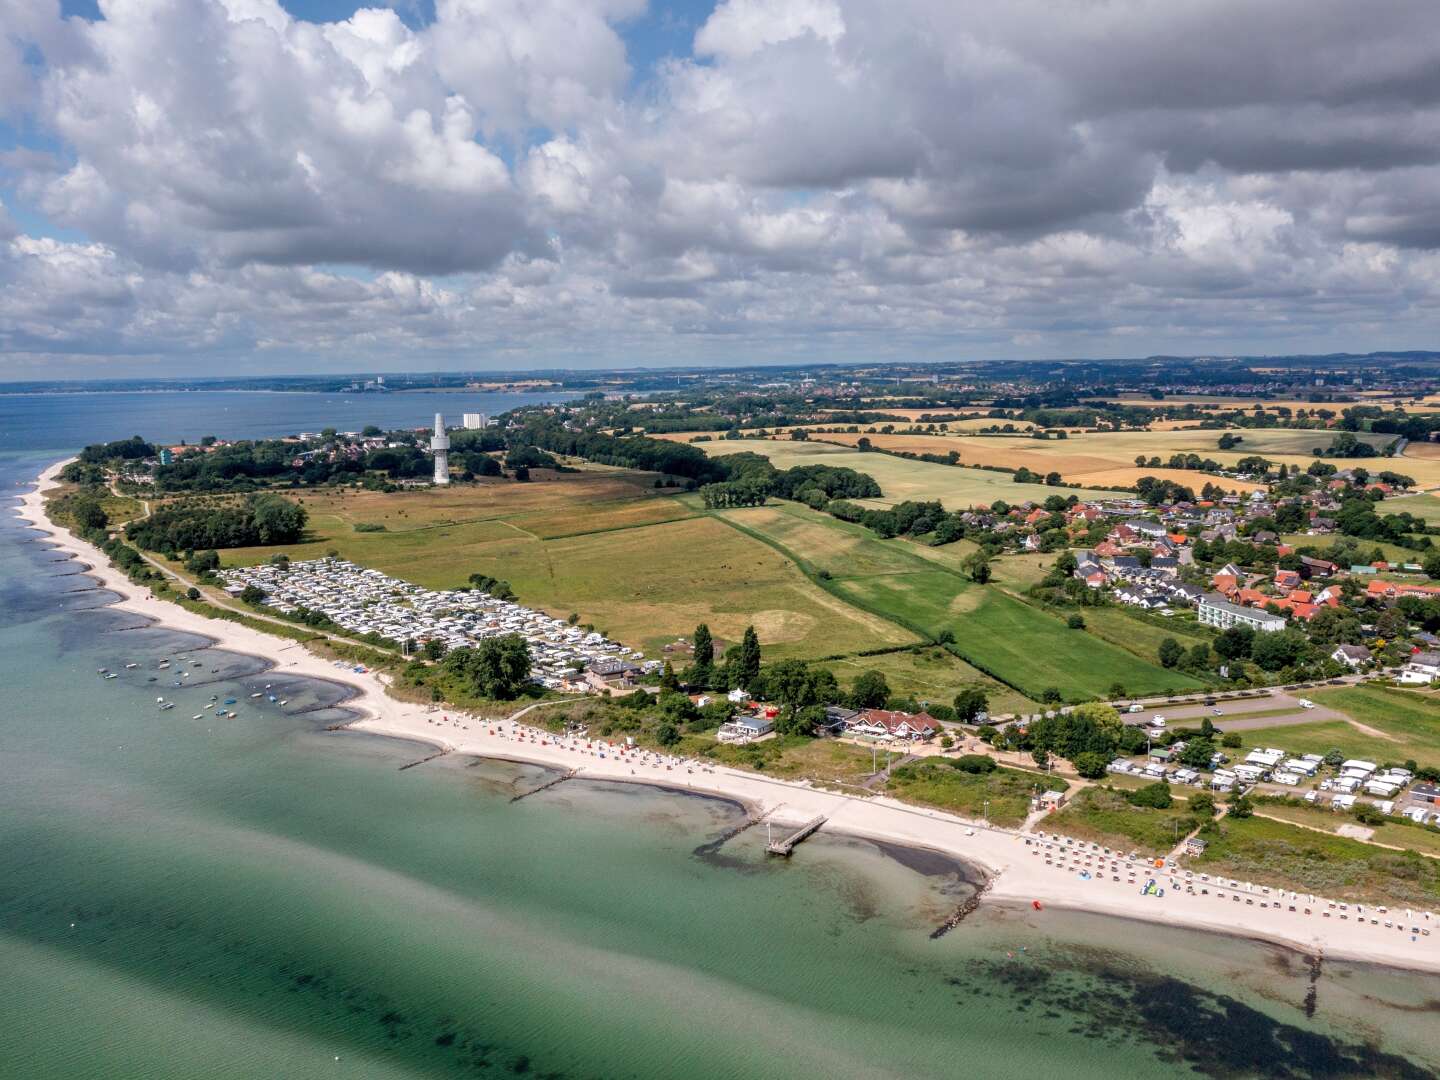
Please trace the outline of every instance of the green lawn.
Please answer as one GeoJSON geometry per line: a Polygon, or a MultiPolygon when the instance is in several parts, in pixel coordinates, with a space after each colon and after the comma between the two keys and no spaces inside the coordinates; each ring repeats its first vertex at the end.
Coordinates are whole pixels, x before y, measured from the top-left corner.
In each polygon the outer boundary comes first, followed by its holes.
{"type": "Polygon", "coordinates": [[[1048,686],[1058,687],[1067,699],[1108,696],[1111,685],[1121,682],[1129,694],[1142,695],[1200,690],[1205,685],[1194,677],[1145,661],[1085,630],[1070,630],[1062,620],[987,585],[972,609],[961,615],[953,625],[958,653],[975,666],[999,675],[1036,698],[1048,686]]]}
{"type": "Polygon", "coordinates": [[[974,774],[958,771],[944,758],[929,758],[893,769],[885,792],[908,801],[943,809],[963,816],[978,819],[985,813],[988,800],[988,821],[1008,828],[1020,824],[1029,812],[1030,800],[1037,787],[1042,790],[1065,790],[1068,785],[1061,779],[1001,767],[989,774],[974,774]]]}
{"type": "MultiPolygon", "coordinates": [[[[1432,524],[1440,522],[1440,496],[1427,494],[1418,496],[1387,500],[1380,504],[1376,509],[1379,514],[1407,512],[1432,524]]],[[[1403,473],[1404,469],[1396,469],[1403,473]]]]}
{"type": "Polygon", "coordinates": [[[1311,698],[1318,704],[1340,711],[1354,720],[1389,736],[1388,740],[1369,739],[1372,753],[1401,758],[1414,757],[1423,763],[1440,766],[1440,699],[1419,692],[1369,685],[1317,690],[1311,698]]]}
{"type": "Polygon", "coordinates": [[[1132,806],[1121,793],[1104,787],[1090,787],[1079,792],[1066,807],[1048,817],[1043,825],[1045,829],[1124,851],[1135,851],[1148,855],[1162,855],[1170,851],[1192,829],[1192,821],[1185,803],[1179,800],[1168,810],[1132,806]]]}
{"type": "Polygon", "coordinates": [[[1440,901],[1440,861],[1412,853],[1394,852],[1348,838],[1326,835],[1283,822],[1257,817],[1240,820],[1224,819],[1203,856],[1186,858],[1190,868],[1242,880],[1318,894],[1327,898],[1388,904],[1392,906],[1434,908],[1440,901]]]}

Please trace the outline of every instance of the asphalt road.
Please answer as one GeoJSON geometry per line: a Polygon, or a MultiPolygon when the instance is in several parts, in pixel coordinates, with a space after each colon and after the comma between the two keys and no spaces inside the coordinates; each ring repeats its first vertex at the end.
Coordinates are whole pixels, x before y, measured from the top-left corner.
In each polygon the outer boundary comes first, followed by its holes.
{"type": "Polygon", "coordinates": [[[1304,693],[1277,692],[1268,696],[1239,700],[1224,700],[1216,703],[1223,715],[1214,716],[1214,707],[1191,705],[1169,707],[1162,705],[1149,707],[1138,713],[1128,713],[1123,716],[1128,724],[1143,725],[1156,715],[1165,717],[1169,726],[1193,726],[1207,716],[1222,731],[1244,731],[1332,720],[1347,720],[1345,716],[1336,711],[1317,704],[1314,708],[1304,709],[1299,702],[1304,693]]]}

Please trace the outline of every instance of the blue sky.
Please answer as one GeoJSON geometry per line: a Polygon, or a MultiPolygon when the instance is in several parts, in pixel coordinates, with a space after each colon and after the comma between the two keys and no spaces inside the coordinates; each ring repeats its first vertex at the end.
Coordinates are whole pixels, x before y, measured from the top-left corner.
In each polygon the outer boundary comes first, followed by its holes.
{"type": "MultiPolygon", "coordinates": [[[[1434,346],[1440,332],[1440,3],[1422,0],[1122,0],[1064,4],[1038,0],[672,0],[616,24],[617,0],[422,0],[392,0],[408,31],[378,18],[351,34],[319,35],[249,20],[216,0],[116,3],[102,28],[95,0],[62,0],[65,22],[37,0],[0,0],[0,377],[194,370],[205,363],[252,370],[603,365],[1356,351],[1434,346]]],[[[281,0],[299,21],[347,20],[356,0],[281,0]]]]}

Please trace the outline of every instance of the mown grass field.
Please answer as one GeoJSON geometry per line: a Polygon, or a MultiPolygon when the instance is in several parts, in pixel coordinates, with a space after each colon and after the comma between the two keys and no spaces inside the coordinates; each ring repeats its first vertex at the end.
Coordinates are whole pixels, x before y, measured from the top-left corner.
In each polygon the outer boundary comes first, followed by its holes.
{"type": "MultiPolygon", "coordinates": [[[[850,468],[873,475],[883,491],[883,498],[871,501],[880,506],[908,500],[940,500],[948,510],[959,510],[1003,500],[1012,504],[1028,501],[1041,502],[1051,494],[1075,494],[1083,498],[1116,497],[1116,491],[1058,489],[1039,484],[1016,484],[1007,473],[981,469],[959,468],[879,454],[865,453],[829,442],[755,439],[713,442],[699,445],[712,458],[746,450],[768,457],[777,468],[784,469],[799,465],[821,464],[850,468]]],[[[953,448],[963,451],[973,443],[989,443],[985,437],[966,440],[957,437],[936,437],[942,444],[936,452],[944,453],[953,448]]],[[[827,440],[855,439],[859,436],[826,435],[827,440]]],[[[872,436],[877,446],[882,436],[872,436]]]]}
{"type": "Polygon", "coordinates": [[[955,651],[968,663],[1034,699],[1053,686],[1069,699],[1107,695],[1112,684],[1122,683],[1130,693],[1144,694],[1197,689],[1204,684],[1189,675],[1167,670],[1085,630],[1068,630],[1062,618],[1013,597],[996,585],[978,586],[941,560],[918,554],[923,548],[906,540],[878,540],[866,530],[793,503],[775,506],[724,511],[716,516],[771,542],[811,573],[830,575],[822,581],[825,588],[854,605],[934,638],[948,629],[955,637],[955,651]]]}
{"type": "Polygon", "coordinates": [[[1286,823],[1256,816],[1241,820],[1223,819],[1219,832],[1202,856],[1186,858],[1188,867],[1240,880],[1316,893],[1327,898],[1432,909],[1440,900],[1440,861],[1414,853],[1391,851],[1348,838],[1327,835],[1286,823]]]}
{"type": "MultiPolygon", "coordinates": [[[[1433,524],[1440,521],[1440,496],[1429,494],[1384,501],[1376,510],[1380,514],[1407,512],[1433,524]]],[[[1398,468],[1397,471],[1404,472],[1404,468],[1398,468]]]]}
{"type": "Polygon", "coordinates": [[[927,702],[949,704],[961,690],[973,687],[985,690],[991,714],[1026,713],[1040,709],[1037,703],[964,662],[943,648],[933,646],[924,648],[869,656],[856,656],[826,663],[842,686],[848,688],[855,678],[867,671],[877,671],[884,675],[892,693],[927,702]]]}
{"type": "MultiPolygon", "coordinates": [[[[1412,550],[1388,543],[1361,539],[1359,549],[1365,559],[1377,548],[1382,552],[1388,562],[1399,565],[1410,563],[1418,563],[1425,557],[1425,553],[1412,550]]],[[[1296,548],[1314,547],[1323,551],[1347,538],[1335,535],[1308,536],[1303,534],[1288,534],[1281,537],[1281,541],[1296,548]]],[[[1380,511],[1386,512],[1382,502],[1380,511]]]]}
{"type": "MultiPolygon", "coordinates": [[[[534,484],[484,485],[470,491],[450,490],[384,494],[307,496],[312,539],[282,549],[294,559],[319,557],[329,550],[362,564],[433,589],[462,585],[473,572],[508,580],[522,602],[563,618],[572,611],[620,641],[643,648],[650,655],[705,621],[720,640],[735,641],[753,623],[769,658],[829,656],[916,642],[918,637],[891,622],[853,608],[814,584],[782,554],[707,516],[699,516],[686,500],[655,495],[643,484],[596,473],[597,478],[534,484]],[[358,521],[385,524],[384,532],[355,532],[358,521]]],[[[280,548],[229,549],[222,556],[226,566],[264,562],[280,548]]]]}
{"type": "Polygon", "coordinates": [[[1037,790],[1065,790],[1068,786],[1063,779],[1001,767],[990,773],[972,774],[955,769],[944,758],[927,758],[893,770],[886,786],[886,793],[910,802],[931,806],[974,819],[979,819],[988,812],[989,822],[1004,827],[1013,827],[1023,822],[1029,811],[1031,797],[1037,790]]]}
{"type": "Polygon", "coordinates": [[[1093,842],[1124,852],[1134,851],[1151,856],[1162,855],[1170,851],[1191,830],[1192,822],[1186,803],[1177,799],[1170,809],[1141,808],[1131,805],[1121,793],[1102,787],[1089,787],[1078,792],[1068,805],[1047,817],[1042,826],[1046,832],[1055,832],[1093,842]]]}

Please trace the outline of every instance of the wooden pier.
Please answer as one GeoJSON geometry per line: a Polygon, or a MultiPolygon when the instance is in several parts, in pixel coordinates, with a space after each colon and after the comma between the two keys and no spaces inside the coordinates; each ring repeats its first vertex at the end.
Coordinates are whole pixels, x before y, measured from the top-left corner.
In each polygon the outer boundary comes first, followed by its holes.
{"type": "Polygon", "coordinates": [[[811,835],[823,825],[828,818],[824,815],[819,815],[807,822],[795,831],[779,840],[773,840],[766,845],[767,854],[783,857],[789,857],[796,846],[811,835]]]}
{"type": "Polygon", "coordinates": [[[554,778],[530,790],[512,796],[510,802],[513,803],[551,788],[572,778],[576,775],[577,770],[571,769],[562,775],[554,778]]]}

